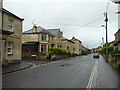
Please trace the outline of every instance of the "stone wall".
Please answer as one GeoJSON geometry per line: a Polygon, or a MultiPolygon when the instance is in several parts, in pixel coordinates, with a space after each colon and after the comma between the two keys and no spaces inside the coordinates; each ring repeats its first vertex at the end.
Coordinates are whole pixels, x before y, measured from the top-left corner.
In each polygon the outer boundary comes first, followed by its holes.
{"type": "Polygon", "coordinates": [[[38,42],[38,34],[23,34],[22,37],[22,43],[29,42],[36,42],[34,41],[38,42]]]}
{"type": "Polygon", "coordinates": [[[46,54],[39,52],[22,52],[22,60],[43,60],[47,58],[46,55],[46,54]]]}
{"type": "Polygon", "coordinates": [[[114,55],[109,55],[109,57],[108,62],[111,63],[114,68],[118,69],[120,66],[120,55],[116,55],[118,54],[114,55]]]}
{"type": "Polygon", "coordinates": [[[69,55],[67,54],[63,54],[59,55],[51,55],[51,60],[57,60],[62,59],[69,58],[69,55]]]}

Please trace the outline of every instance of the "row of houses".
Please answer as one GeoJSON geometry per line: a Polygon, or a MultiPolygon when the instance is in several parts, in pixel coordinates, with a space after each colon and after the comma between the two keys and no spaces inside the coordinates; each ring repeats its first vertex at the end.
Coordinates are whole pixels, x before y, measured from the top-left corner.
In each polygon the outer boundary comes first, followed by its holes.
{"type": "Polygon", "coordinates": [[[63,32],[59,29],[46,29],[40,26],[38,26],[34,25],[31,29],[26,31],[22,33],[22,23],[24,19],[21,18],[12,13],[7,10],[3,8],[1,8],[0,11],[0,20],[1,18],[0,26],[1,24],[0,29],[1,35],[0,39],[2,44],[1,45],[2,50],[1,51],[1,61],[2,63],[7,62],[11,63],[15,60],[16,60],[20,61],[23,52],[41,52],[46,54],[47,56],[49,48],[58,48],[65,49],[69,51],[78,55],[81,55],[82,50],[85,49],[83,45],[82,46],[82,42],[74,37],[72,39],[68,39],[64,37],[63,36],[63,32]]]}
{"type": "Polygon", "coordinates": [[[49,53],[48,54],[49,48],[56,48],[65,49],[69,51],[71,53],[75,53],[77,55],[81,55],[82,53],[83,48],[84,48],[81,41],[77,39],[74,37],[71,38],[73,39],[68,39],[64,37],[63,36],[63,32],[59,30],[61,29],[46,29],[40,26],[37,26],[35,25],[31,28],[33,29],[28,30],[24,32],[23,31],[22,40],[22,52],[38,52],[38,53],[40,52],[46,54],[46,57],[49,53]]]}
{"type": "MultiPolygon", "coordinates": [[[[113,35],[115,36],[115,40],[111,42],[108,43],[109,46],[114,46],[114,49],[118,51],[120,51],[120,29],[113,35]]],[[[93,47],[92,52],[97,52],[102,50],[102,47],[100,46],[96,48],[94,48],[93,47]]]]}
{"type": "Polygon", "coordinates": [[[115,38],[114,45],[116,50],[120,51],[120,28],[115,34],[115,38]]]}

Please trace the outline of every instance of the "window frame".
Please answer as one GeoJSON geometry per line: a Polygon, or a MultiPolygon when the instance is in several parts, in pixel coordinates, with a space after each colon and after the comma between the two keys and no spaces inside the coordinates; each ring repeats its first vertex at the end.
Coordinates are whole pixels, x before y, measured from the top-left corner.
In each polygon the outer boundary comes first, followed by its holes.
{"type": "Polygon", "coordinates": [[[13,32],[14,20],[10,19],[8,21],[8,31],[13,32]],[[10,28],[11,28],[11,29],[10,30],[10,28]]]}
{"type": "Polygon", "coordinates": [[[43,34],[42,32],[41,39],[43,41],[47,41],[47,34],[43,34]],[[44,38],[45,38],[45,39],[44,40],[44,38]]]}
{"type": "Polygon", "coordinates": [[[46,53],[47,51],[47,45],[41,45],[41,52],[46,53]]]}
{"type": "Polygon", "coordinates": [[[13,41],[12,43],[11,41],[7,43],[7,54],[10,54],[8,55],[13,54],[13,41]],[[8,49],[10,49],[10,53],[9,50],[8,49]],[[10,44],[12,45],[9,45],[10,44]]]}

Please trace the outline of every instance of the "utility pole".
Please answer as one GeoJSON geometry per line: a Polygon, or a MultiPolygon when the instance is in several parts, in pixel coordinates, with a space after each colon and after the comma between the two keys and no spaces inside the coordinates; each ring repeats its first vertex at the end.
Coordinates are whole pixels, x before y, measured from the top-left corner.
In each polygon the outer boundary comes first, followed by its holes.
{"type": "Polygon", "coordinates": [[[104,47],[104,37],[102,37],[102,47],[104,47]]]}
{"type": "Polygon", "coordinates": [[[107,25],[108,19],[107,12],[104,13],[105,17],[106,27],[105,25],[106,31],[106,62],[108,62],[108,34],[107,25]]]}

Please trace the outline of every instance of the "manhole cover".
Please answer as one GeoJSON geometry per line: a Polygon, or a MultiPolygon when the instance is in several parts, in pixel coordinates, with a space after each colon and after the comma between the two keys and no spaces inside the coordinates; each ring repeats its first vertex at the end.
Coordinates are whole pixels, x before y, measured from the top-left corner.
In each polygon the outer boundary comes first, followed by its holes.
{"type": "Polygon", "coordinates": [[[66,64],[59,65],[61,66],[67,66],[67,67],[72,65],[74,64],[68,64],[70,63],[66,64]]]}

